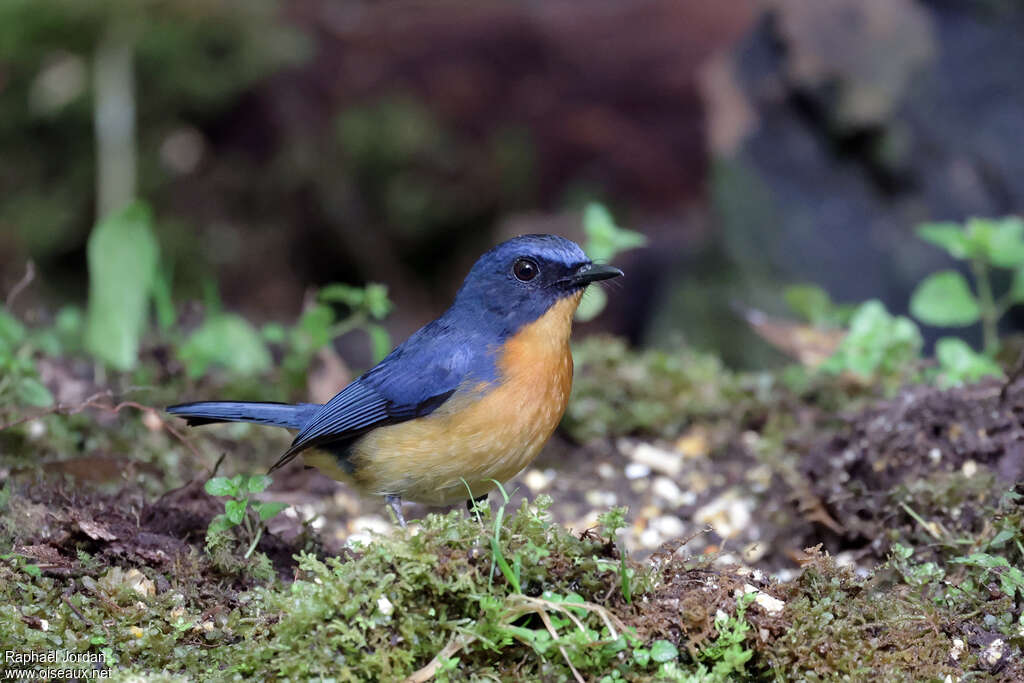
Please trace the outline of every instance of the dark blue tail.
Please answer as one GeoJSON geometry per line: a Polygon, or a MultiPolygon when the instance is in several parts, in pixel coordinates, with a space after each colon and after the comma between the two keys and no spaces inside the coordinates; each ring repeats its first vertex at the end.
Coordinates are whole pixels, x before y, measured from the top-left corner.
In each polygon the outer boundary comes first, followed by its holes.
{"type": "Polygon", "coordinates": [[[295,429],[300,429],[307,424],[322,406],[318,404],[296,404],[232,401],[206,401],[175,405],[167,408],[166,412],[186,418],[189,425],[194,426],[220,422],[248,422],[295,429]]]}

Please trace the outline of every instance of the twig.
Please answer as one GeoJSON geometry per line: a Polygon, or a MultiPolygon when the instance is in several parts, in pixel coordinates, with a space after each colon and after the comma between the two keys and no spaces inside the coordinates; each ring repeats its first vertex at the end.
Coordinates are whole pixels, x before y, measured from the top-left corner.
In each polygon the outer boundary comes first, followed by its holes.
{"type": "Polygon", "coordinates": [[[8,294],[5,301],[6,308],[10,310],[16,297],[26,288],[29,286],[34,279],[36,273],[34,263],[31,259],[26,264],[26,271],[24,275],[14,286],[8,294]]]}
{"type": "Polygon", "coordinates": [[[432,679],[445,660],[449,659],[462,649],[476,640],[476,637],[470,634],[460,633],[453,636],[446,646],[426,665],[412,674],[403,681],[403,683],[424,683],[432,679]]]}
{"type": "Polygon", "coordinates": [[[93,622],[84,616],[78,608],[70,601],[69,596],[71,593],[71,586],[62,594],[62,600],[79,619],[90,626],[94,626],[93,622]]]}

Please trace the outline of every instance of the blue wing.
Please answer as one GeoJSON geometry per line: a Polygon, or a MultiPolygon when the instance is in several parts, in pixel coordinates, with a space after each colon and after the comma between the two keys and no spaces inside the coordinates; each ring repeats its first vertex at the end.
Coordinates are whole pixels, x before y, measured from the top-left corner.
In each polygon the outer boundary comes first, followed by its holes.
{"type": "Polygon", "coordinates": [[[419,330],[376,366],[346,387],[320,409],[296,436],[292,444],[271,469],[276,469],[284,465],[303,449],[351,440],[376,427],[392,424],[427,415],[440,406],[465,382],[477,383],[494,381],[496,374],[493,356],[484,340],[462,330],[457,330],[442,317],[419,330]]]}

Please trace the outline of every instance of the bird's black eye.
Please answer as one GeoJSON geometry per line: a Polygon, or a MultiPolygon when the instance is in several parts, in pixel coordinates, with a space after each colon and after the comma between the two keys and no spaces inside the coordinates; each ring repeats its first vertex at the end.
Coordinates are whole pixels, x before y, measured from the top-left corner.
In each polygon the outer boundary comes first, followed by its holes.
{"type": "Polygon", "coordinates": [[[513,264],[513,273],[516,278],[524,283],[532,280],[539,274],[540,269],[536,261],[528,258],[520,258],[513,264]]]}

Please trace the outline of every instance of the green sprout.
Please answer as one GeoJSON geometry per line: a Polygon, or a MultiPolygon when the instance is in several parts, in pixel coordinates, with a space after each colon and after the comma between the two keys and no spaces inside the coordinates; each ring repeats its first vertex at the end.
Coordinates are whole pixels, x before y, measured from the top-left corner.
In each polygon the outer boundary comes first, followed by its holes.
{"type": "Polygon", "coordinates": [[[251,501],[248,494],[263,492],[272,481],[271,477],[264,475],[237,475],[231,478],[223,477],[214,477],[208,480],[204,487],[207,493],[213,496],[226,496],[230,499],[225,501],[225,512],[216,516],[211,522],[207,531],[207,543],[210,544],[212,539],[235,527],[242,527],[246,532],[246,537],[252,540],[244,556],[245,560],[251,557],[262,535],[264,523],[275,516],[288,506],[284,503],[251,501]],[[254,522],[252,516],[246,513],[250,508],[258,515],[259,525],[254,522]]]}
{"type": "Polygon", "coordinates": [[[967,261],[975,282],[976,293],[962,274],[954,270],[945,270],[929,275],[915,289],[910,302],[910,309],[913,315],[927,324],[943,327],[965,327],[981,322],[985,354],[991,358],[999,350],[998,321],[1012,306],[1024,302],[1024,221],[1017,217],[1007,217],[1000,219],[971,218],[963,225],[955,223],[931,223],[918,226],[917,233],[920,238],[944,249],[955,259],[967,261]],[[1000,297],[995,296],[992,284],[992,272],[994,268],[1012,270],[1011,284],[1000,297]]]}
{"type": "MultiPolygon", "coordinates": [[[[587,238],[583,247],[585,252],[591,260],[597,263],[609,263],[617,254],[647,245],[647,238],[641,233],[619,227],[615,222],[610,212],[602,204],[590,203],[585,208],[583,214],[583,228],[587,238]]],[[[584,322],[594,319],[607,305],[607,296],[600,287],[591,287],[578,308],[575,317],[576,321],[584,322]]]]}

